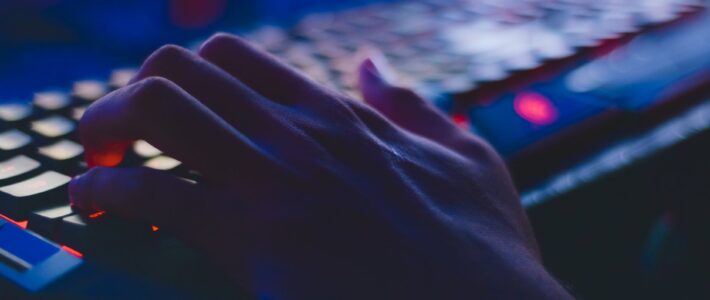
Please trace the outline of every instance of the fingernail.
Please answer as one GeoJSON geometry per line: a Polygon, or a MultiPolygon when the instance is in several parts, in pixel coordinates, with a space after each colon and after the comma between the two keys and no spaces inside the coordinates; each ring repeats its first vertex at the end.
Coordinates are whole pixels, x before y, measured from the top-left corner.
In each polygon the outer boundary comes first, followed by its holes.
{"type": "Polygon", "coordinates": [[[363,67],[367,74],[374,78],[383,81],[385,80],[377,67],[374,62],[373,60],[374,59],[367,57],[363,63],[363,67]]]}
{"type": "Polygon", "coordinates": [[[388,69],[387,64],[383,59],[379,59],[375,57],[369,57],[364,60],[363,65],[364,72],[366,76],[365,78],[370,84],[374,84],[382,86],[388,86],[392,85],[392,75],[389,68],[388,69]]]}

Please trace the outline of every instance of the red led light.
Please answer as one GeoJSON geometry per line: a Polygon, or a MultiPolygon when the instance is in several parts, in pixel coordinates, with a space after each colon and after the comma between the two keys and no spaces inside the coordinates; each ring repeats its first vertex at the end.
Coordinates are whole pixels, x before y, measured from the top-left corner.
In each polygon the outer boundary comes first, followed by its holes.
{"type": "Polygon", "coordinates": [[[83,254],[80,252],[69,247],[65,245],[63,245],[62,244],[61,249],[79,258],[83,258],[83,254]]]}
{"type": "Polygon", "coordinates": [[[105,211],[99,211],[88,215],[88,217],[94,219],[92,218],[97,218],[105,214],[105,211]]]}
{"type": "Polygon", "coordinates": [[[458,126],[464,128],[469,128],[468,119],[466,116],[459,114],[457,114],[452,116],[452,121],[458,126]]]}
{"type": "Polygon", "coordinates": [[[547,125],[556,121],[558,117],[558,111],[549,99],[540,94],[532,92],[526,92],[518,95],[514,101],[514,109],[517,114],[528,122],[538,125],[547,125]]]}
{"type": "Polygon", "coordinates": [[[160,229],[156,226],[152,225],[151,228],[151,230],[154,232],[156,232],[160,229]]]}

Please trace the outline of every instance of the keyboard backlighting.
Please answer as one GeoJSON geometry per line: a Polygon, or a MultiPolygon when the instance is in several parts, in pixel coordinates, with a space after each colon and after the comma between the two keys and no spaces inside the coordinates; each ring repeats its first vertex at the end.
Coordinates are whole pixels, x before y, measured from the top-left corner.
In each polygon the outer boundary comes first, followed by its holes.
{"type": "Polygon", "coordinates": [[[63,245],[62,244],[61,249],[73,255],[78,258],[82,258],[83,256],[84,255],[80,252],[65,245],[63,245]]]}
{"type": "Polygon", "coordinates": [[[99,217],[105,214],[105,211],[99,211],[88,215],[90,219],[91,218],[94,219],[99,217]]]}

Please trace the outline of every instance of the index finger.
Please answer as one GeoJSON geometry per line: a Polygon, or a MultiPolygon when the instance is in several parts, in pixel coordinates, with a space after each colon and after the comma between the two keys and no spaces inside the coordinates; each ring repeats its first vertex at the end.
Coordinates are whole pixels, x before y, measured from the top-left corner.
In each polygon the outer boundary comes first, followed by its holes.
{"type": "Polygon", "coordinates": [[[155,77],[151,77],[111,93],[93,104],[83,116],[79,126],[80,137],[86,149],[85,154],[89,166],[114,166],[121,162],[125,148],[134,140],[143,139],[206,176],[222,179],[235,177],[237,163],[241,169],[261,169],[267,158],[251,141],[194,98],[166,79],[155,77]]]}

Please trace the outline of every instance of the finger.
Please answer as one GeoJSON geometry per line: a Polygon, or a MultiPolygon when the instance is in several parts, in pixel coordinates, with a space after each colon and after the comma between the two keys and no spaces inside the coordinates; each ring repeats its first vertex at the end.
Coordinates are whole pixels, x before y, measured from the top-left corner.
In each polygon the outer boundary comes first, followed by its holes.
{"type": "Polygon", "coordinates": [[[454,146],[462,135],[461,130],[443,114],[411,90],[390,85],[384,78],[371,59],[366,59],[359,68],[359,87],[365,101],[397,125],[413,133],[447,146],[454,146]]]}
{"type": "Polygon", "coordinates": [[[283,104],[314,103],[314,101],[322,101],[323,97],[318,97],[327,93],[320,85],[304,76],[304,75],[265,52],[254,47],[244,40],[232,35],[221,33],[213,36],[204,43],[198,51],[199,55],[216,65],[240,80],[267,98],[283,104]]]}
{"type": "Polygon", "coordinates": [[[73,179],[69,186],[70,199],[73,205],[85,211],[105,211],[120,217],[150,224],[176,232],[186,232],[195,229],[190,227],[204,222],[204,216],[209,215],[207,208],[210,192],[201,186],[176,177],[166,172],[145,168],[94,168],[88,172],[73,179]]]}
{"type": "Polygon", "coordinates": [[[166,78],[179,86],[225,120],[247,135],[258,134],[264,134],[264,129],[268,127],[268,132],[273,133],[278,127],[279,120],[275,117],[281,114],[272,112],[278,109],[271,101],[267,101],[260,95],[224,71],[193,53],[180,47],[172,45],[167,45],[154,52],[144,63],[132,82],[136,82],[146,78],[156,76],[166,78]]]}
{"type": "Polygon", "coordinates": [[[266,156],[243,135],[195,99],[168,80],[158,77],[151,77],[111,93],[93,104],[83,116],[79,126],[80,137],[85,147],[87,163],[91,166],[114,166],[120,163],[125,147],[134,140],[143,139],[189,166],[207,177],[226,180],[234,177],[234,162],[246,170],[263,166],[266,156]]]}

